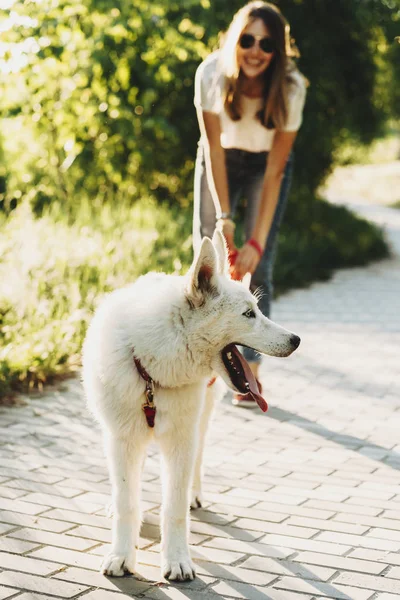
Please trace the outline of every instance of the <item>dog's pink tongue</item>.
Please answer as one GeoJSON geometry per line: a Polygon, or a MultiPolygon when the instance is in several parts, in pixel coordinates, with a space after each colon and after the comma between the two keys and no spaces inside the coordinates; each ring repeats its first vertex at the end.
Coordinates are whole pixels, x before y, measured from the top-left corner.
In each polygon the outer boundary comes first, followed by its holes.
{"type": "Polygon", "coordinates": [[[248,392],[258,404],[261,410],[265,413],[268,409],[268,405],[264,398],[260,395],[258,385],[256,380],[252,372],[250,367],[246,361],[243,356],[235,346],[233,350],[236,357],[240,362],[244,372],[246,380],[249,386],[248,392]]]}

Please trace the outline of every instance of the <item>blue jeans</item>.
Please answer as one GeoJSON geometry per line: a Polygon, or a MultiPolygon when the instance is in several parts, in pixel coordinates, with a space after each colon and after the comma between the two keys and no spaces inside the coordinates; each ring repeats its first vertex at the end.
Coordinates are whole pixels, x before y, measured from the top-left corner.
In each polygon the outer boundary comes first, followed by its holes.
{"type": "MultiPolygon", "coordinates": [[[[234,218],[240,201],[246,200],[244,216],[244,235],[246,240],[250,239],[257,217],[268,156],[268,152],[255,153],[236,149],[226,149],[225,153],[231,211],[234,218]]],[[[260,309],[265,316],[270,317],[270,305],[273,293],[272,275],[277,246],[279,228],[281,223],[286,206],[291,183],[293,164],[293,155],[291,154],[287,162],[281,185],[279,197],[264,253],[251,280],[251,290],[260,289],[262,294],[258,304],[260,309]]],[[[216,223],[216,212],[208,184],[203,149],[200,144],[196,161],[195,172],[194,199],[193,234],[193,244],[196,249],[204,236],[212,237],[216,223]]],[[[262,359],[259,354],[252,349],[244,348],[244,355],[247,361],[258,362],[262,359]]]]}

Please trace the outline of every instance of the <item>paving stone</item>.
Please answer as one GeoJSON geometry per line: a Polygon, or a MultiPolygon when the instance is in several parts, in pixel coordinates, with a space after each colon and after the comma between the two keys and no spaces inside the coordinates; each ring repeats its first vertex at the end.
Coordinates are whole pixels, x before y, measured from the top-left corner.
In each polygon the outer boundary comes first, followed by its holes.
{"type": "Polygon", "coordinates": [[[75,510],[62,509],[55,509],[49,510],[43,513],[43,518],[59,521],[61,522],[65,521],[65,527],[72,528],[70,527],[78,524],[109,529],[111,528],[111,518],[97,515],[89,514],[75,510]]]}
{"type": "Polygon", "coordinates": [[[342,573],[336,577],[333,583],[343,584],[376,591],[380,591],[394,593],[399,592],[400,588],[398,580],[387,577],[381,577],[356,573],[342,573]]]}
{"type": "MultiPolygon", "coordinates": [[[[275,547],[275,545],[269,545],[252,542],[245,542],[232,539],[216,538],[205,542],[204,546],[197,547],[198,551],[206,550],[206,547],[216,548],[223,550],[227,550],[244,554],[253,554],[266,556],[275,558],[287,558],[294,551],[287,548],[285,548],[282,543],[282,547],[275,547]]],[[[287,538],[289,541],[291,538],[287,538]]]]}
{"type": "Polygon", "coordinates": [[[11,524],[0,523],[0,536],[6,534],[15,530],[15,526],[9,525],[11,524]]]}
{"type": "Polygon", "coordinates": [[[252,519],[240,519],[233,525],[232,529],[233,537],[235,537],[235,527],[246,529],[253,531],[259,531],[261,536],[262,532],[269,533],[277,533],[290,536],[299,537],[310,538],[318,533],[318,529],[311,529],[310,527],[302,526],[298,527],[289,525],[288,522],[275,524],[276,523],[269,523],[265,521],[256,521],[252,519]]]}
{"type": "Polygon", "coordinates": [[[220,600],[221,596],[210,591],[206,594],[202,591],[192,590],[186,583],[184,590],[182,591],[181,587],[170,586],[160,587],[161,588],[154,587],[145,592],[143,596],[144,598],[154,600],[216,600],[220,600]]]}
{"type": "Polygon", "coordinates": [[[44,511],[48,507],[40,505],[32,504],[26,501],[26,495],[24,501],[18,500],[12,500],[4,498],[0,498],[0,510],[13,511],[20,513],[33,515],[37,515],[44,511]]]}
{"type": "Polygon", "coordinates": [[[82,586],[48,578],[8,571],[4,571],[0,573],[0,585],[16,587],[40,593],[47,594],[63,598],[70,598],[87,590],[87,586],[82,586]]]}
{"type": "Polygon", "coordinates": [[[292,560],[304,563],[309,563],[313,565],[322,565],[335,570],[358,571],[363,573],[374,574],[381,574],[387,567],[386,565],[378,562],[374,562],[371,560],[359,560],[348,556],[342,557],[310,552],[301,552],[292,560]]]}
{"type": "Polygon", "coordinates": [[[76,539],[82,542],[81,538],[88,540],[87,547],[93,546],[95,542],[111,543],[111,527],[105,528],[86,526],[78,526],[68,531],[68,537],[78,538],[76,539]]]}
{"type": "Polygon", "coordinates": [[[31,481],[27,479],[23,479],[19,480],[12,480],[4,484],[3,490],[14,494],[14,497],[20,496],[25,494],[29,491],[37,492],[46,494],[47,493],[58,495],[67,498],[71,498],[82,493],[82,490],[70,487],[62,487],[56,484],[41,483],[36,481],[31,481]]]}
{"type": "MultiPolygon", "coordinates": [[[[400,567],[394,567],[393,569],[392,567],[386,575],[392,579],[400,579],[400,567]]],[[[400,586],[399,589],[400,591],[400,586]]]]}
{"type": "MultiPolygon", "coordinates": [[[[20,590],[16,588],[13,588],[0,586],[0,600],[5,600],[6,598],[10,598],[11,596],[15,596],[20,590]]],[[[19,598],[21,597],[20,595],[19,598]]]]}
{"type": "MultiPolygon", "coordinates": [[[[298,575],[307,579],[314,579],[324,581],[326,581],[334,575],[336,570],[335,568],[325,568],[312,565],[303,565],[293,561],[298,559],[286,560],[275,560],[268,558],[257,556],[252,556],[239,566],[243,568],[254,569],[270,573],[274,573],[280,575],[298,575]]],[[[334,558],[330,557],[334,563],[334,558]]]]}
{"type": "MultiPolygon", "coordinates": [[[[30,513],[26,510],[21,510],[17,512],[28,512],[28,514],[38,514],[49,508],[63,508],[82,511],[90,514],[102,508],[105,504],[95,504],[85,500],[83,495],[70,499],[55,495],[36,493],[31,493],[24,497],[24,506],[26,503],[32,512],[30,513]]],[[[3,508],[2,504],[0,498],[0,508],[3,508]]],[[[22,501],[19,501],[22,505],[22,501]]]]}
{"type": "MultiPolygon", "coordinates": [[[[243,599],[248,600],[246,599],[253,598],[254,600],[261,599],[267,600],[269,591],[265,588],[240,582],[225,582],[220,582],[211,587],[211,590],[222,598],[231,597],[243,599]]],[[[271,583],[277,577],[264,574],[265,580],[265,584],[271,583]]]]}
{"type": "MultiPolygon", "coordinates": [[[[363,514],[366,515],[375,516],[379,515],[383,509],[370,507],[349,505],[345,503],[339,503],[327,501],[318,500],[308,500],[304,505],[304,507],[309,507],[310,515],[312,518],[312,509],[323,509],[330,510],[332,515],[336,512],[348,513],[352,515],[359,515],[363,514]]],[[[318,518],[315,514],[314,517],[318,518]]]]}
{"type": "MultiPolygon", "coordinates": [[[[191,551],[192,559],[201,561],[199,560],[211,561],[217,563],[229,565],[236,562],[244,557],[243,555],[245,551],[242,546],[239,545],[244,543],[240,542],[229,544],[230,540],[226,540],[222,538],[216,538],[215,543],[212,544],[212,547],[202,546],[192,546],[191,551]],[[234,550],[235,547],[238,550],[234,550]]],[[[156,552],[159,556],[160,552],[160,546],[159,545],[151,547],[151,553],[156,552]]]]}
{"type": "Polygon", "coordinates": [[[91,592],[90,592],[84,596],[86,600],[120,600],[127,597],[125,593],[119,592],[113,592],[101,589],[97,589],[91,592]]]}
{"type": "Polygon", "coordinates": [[[83,539],[85,536],[81,538],[69,535],[52,533],[35,529],[24,528],[16,531],[10,534],[9,537],[28,541],[38,544],[45,544],[51,546],[56,546],[64,549],[79,550],[87,550],[95,545],[95,540],[83,539]]]}
{"type": "Polygon", "coordinates": [[[369,600],[374,593],[365,589],[360,589],[355,587],[338,585],[340,582],[333,582],[327,583],[311,581],[292,577],[284,577],[273,586],[279,589],[307,593],[314,596],[332,598],[340,600],[369,600]]]}
{"type": "Polygon", "coordinates": [[[400,510],[400,503],[393,498],[393,499],[387,501],[383,501],[375,498],[367,497],[354,497],[350,496],[345,502],[350,505],[355,505],[367,507],[371,507],[378,508],[382,511],[383,509],[392,510],[400,510]]]}
{"type": "Polygon", "coordinates": [[[347,556],[357,558],[364,560],[371,561],[382,561],[383,563],[395,565],[400,565],[400,554],[391,553],[387,551],[383,550],[377,550],[362,548],[356,548],[347,556]]]}
{"type": "Polygon", "coordinates": [[[105,469],[103,473],[92,473],[87,471],[81,470],[71,469],[72,465],[67,466],[65,464],[65,468],[61,468],[57,465],[56,465],[36,470],[34,473],[47,475],[57,477],[59,482],[60,481],[67,477],[73,478],[87,482],[93,481],[94,482],[99,482],[108,481],[108,475],[105,469]]]}
{"type": "Polygon", "coordinates": [[[388,528],[385,527],[385,523],[384,522],[380,524],[384,527],[379,527],[370,529],[366,535],[369,537],[379,538],[383,538],[395,541],[400,541],[400,531],[396,529],[388,528]]]}
{"type": "Polygon", "coordinates": [[[322,532],[317,539],[318,540],[340,544],[346,544],[349,546],[362,547],[392,551],[400,551],[400,541],[393,541],[389,539],[382,539],[363,536],[356,536],[348,534],[329,532],[322,532]]]}
{"type": "Polygon", "coordinates": [[[86,553],[48,546],[43,547],[30,553],[29,556],[46,560],[52,561],[66,565],[82,567],[92,570],[97,571],[100,569],[101,560],[97,556],[93,556],[86,553]]]}
{"type": "Polygon", "coordinates": [[[14,539],[7,537],[0,537],[0,551],[4,552],[8,552],[14,554],[23,554],[31,550],[38,548],[40,544],[36,543],[32,543],[21,540],[14,539]]]}
{"type": "Polygon", "coordinates": [[[71,528],[71,523],[66,523],[62,521],[58,521],[55,519],[49,519],[45,517],[32,516],[10,511],[0,511],[0,521],[15,529],[15,526],[26,527],[47,531],[51,531],[55,533],[61,533],[71,528]]]}
{"type": "MultiPolygon", "coordinates": [[[[168,588],[152,589],[145,593],[145,598],[149,598],[153,600],[164,600],[168,599],[175,600],[221,600],[221,598],[230,598],[238,597],[231,585],[225,592],[230,592],[232,595],[215,593],[210,588],[206,593],[198,592],[193,592],[185,587],[183,592],[181,586],[179,589],[172,587],[168,588]]],[[[247,596],[248,600],[312,600],[310,595],[283,592],[269,587],[267,588],[257,588],[256,592],[255,589],[251,596],[247,596]]],[[[247,595],[250,592],[246,590],[247,595]]]]}
{"type": "Polygon", "coordinates": [[[339,522],[334,519],[328,520],[324,520],[300,517],[292,517],[284,523],[298,527],[312,527],[321,531],[324,530],[328,531],[343,532],[353,534],[361,535],[368,531],[369,526],[358,525],[346,522],[346,523],[339,522]]]}
{"type": "MultiPolygon", "coordinates": [[[[271,502],[258,504],[256,508],[233,507],[229,507],[229,512],[236,516],[245,517],[274,522],[282,522],[289,515],[313,516],[316,518],[328,518],[334,515],[334,511],[330,511],[306,508],[302,505],[298,506],[278,504],[271,502]]],[[[226,513],[228,507],[217,504],[216,506],[215,504],[210,508],[214,511],[220,513],[226,513]]]]}
{"type": "Polygon", "coordinates": [[[17,489],[12,488],[14,487],[9,487],[9,482],[6,482],[1,486],[0,491],[0,497],[5,498],[11,499],[22,498],[25,494],[26,496],[26,491],[17,489]]]}
{"type": "MultiPolygon", "coordinates": [[[[157,567],[158,571],[157,578],[159,578],[160,570],[160,552],[151,552],[148,550],[138,550],[137,555],[137,561],[139,565],[149,566],[153,567],[157,567]]],[[[108,546],[101,550],[101,558],[105,555],[108,546]]],[[[98,568],[100,568],[101,559],[98,562],[98,568]]]]}
{"type": "Polygon", "coordinates": [[[111,486],[109,482],[94,482],[83,478],[79,479],[75,478],[67,478],[59,482],[58,487],[63,488],[74,490],[79,490],[80,494],[82,491],[99,492],[110,494],[111,492],[111,486]]]}
{"type": "Polygon", "coordinates": [[[130,595],[141,594],[151,586],[151,582],[143,582],[132,576],[120,578],[110,578],[106,577],[99,572],[95,572],[80,568],[69,568],[56,574],[51,578],[54,579],[80,584],[89,587],[93,587],[116,592],[123,592],[130,595]]]}
{"type": "Polygon", "coordinates": [[[48,472],[43,473],[38,471],[31,471],[25,472],[21,469],[14,469],[6,468],[0,465],[0,475],[8,476],[9,480],[17,481],[20,482],[24,480],[33,481],[42,483],[51,484],[57,483],[64,478],[59,475],[53,475],[46,473],[48,472]]]}
{"type": "Polygon", "coordinates": [[[217,580],[223,580],[239,582],[263,586],[266,582],[266,573],[263,571],[258,571],[256,570],[243,568],[243,562],[240,566],[236,567],[228,565],[222,565],[205,561],[196,561],[196,574],[215,578],[217,580]]]}
{"type": "Polygon", "coordinates": [[[398,511],[394,510],[389,510],[385,511],[382,513],[382,517],[390,519],[395,519],[400,520],[400,508],[398,511]]]}
{"type": "MultiPolygon", "coordinates": [[[[385,518],[382,516],[376,517],[372,517],[367,515],[339,513],[333,518],[334,521],[338,521],[342,522],[346,524],[345,527],[349,524],[359,523],[369,528],[371,527],[384,528],[385,532],[388,530],[395,530],[400,531],[400,520],[385,518]]],[[[351,533],[350,531],[347,532],[351,533]]]]}
{"type": "Polygon", "coordinates": [[[225,505],[231,510],[235,507],[248,507],[252,506],[257,503],[257,498],[249,498],[238,496],[233,496],[226,494],[208,494],[208,501],[212,503],[216,503],[220,504],[225,505]]]}
{"type": "Polygon", "coordinates": [[[46,561],[4,552],[0,552],[0,568],[6,570],[8,569],[33,574],[46,576],[61,569],[59,564],[46,561]]]}
{"type": "Polygon", "coordinates": [[[261,539],[262,544],[258,546],[268,545],[275,546],[281,546],[295,550],[307,550],[331,554],[338,556],[342,555],[351,550],[351,546],[337,543],[331,543],[331,541],[326,541],[312,540],[297,538],[282,535],[268,534],[261,539]]]}

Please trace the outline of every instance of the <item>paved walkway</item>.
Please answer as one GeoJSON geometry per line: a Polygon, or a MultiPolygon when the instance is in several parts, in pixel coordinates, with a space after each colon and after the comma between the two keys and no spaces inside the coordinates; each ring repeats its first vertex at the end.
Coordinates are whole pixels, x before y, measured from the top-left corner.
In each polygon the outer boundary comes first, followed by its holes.
{"type": "Polygon", "coordinates": [[[303,337],[299,351],[288,359],[265,359],[262,378],[271,407],[267,415],[222,404],[214,421],[207,453],[206,508],[193,514],[191,541],[199,576],[194,582],[170,585],[160,581],[159,568],[158,513],[160,501],[159,464],[154,448],[147,460],[143,485],[146,519],[142,532],[139,569],[143,579],[106,579],[97,572],[110,536],[110,522],[104,509],[110,493],[98,430],[86,412],[79,381],[72,380],[62,389],[18,407],[0,408],[0,598],[27,600],[55,597],[91,600],[118,600],[126,597],[166,600],[236,598],[254,600],[310,600],[318,598],[348,600],[395,600],[400,594],[400,212],[383,207],[358,207],[386,225],[399,257],[359,269],[341,271],[329,282],[286,295],[274,305],[274,318],[303,337]]]}

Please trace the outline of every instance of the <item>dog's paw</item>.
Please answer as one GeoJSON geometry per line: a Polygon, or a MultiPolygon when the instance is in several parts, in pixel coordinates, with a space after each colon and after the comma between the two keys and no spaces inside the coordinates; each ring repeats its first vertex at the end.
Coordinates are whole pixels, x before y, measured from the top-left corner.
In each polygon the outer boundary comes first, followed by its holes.
{"type": "Polygon", "coordinates": [[[135,572],[136,564],[135,557],[130,555],[124,555],[110,552],[103,561],[101,568],[101,573],[107,576],[114,577],[121,577],[135,572]]]}
{"type": "Polygon", "coordinates": [[[178,560],[169,560],[167,559],[163,561],[162,571],[162,575],[167,579],[171,581],[178,581],[193,580],[196,575],[195,570],[195,566],[189,557],[185,558],[181,558],[178,560]]]}

